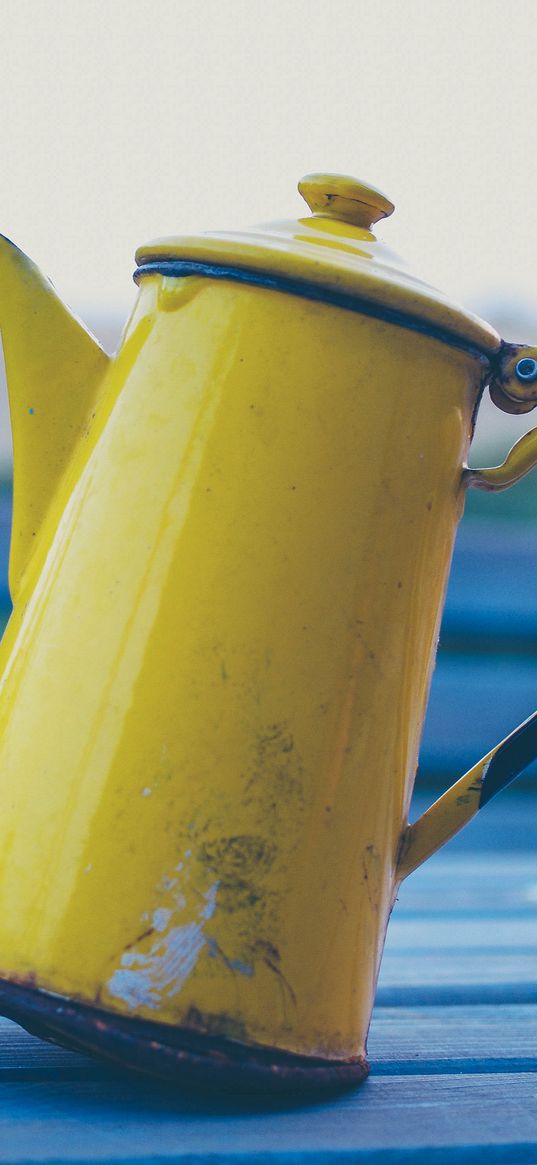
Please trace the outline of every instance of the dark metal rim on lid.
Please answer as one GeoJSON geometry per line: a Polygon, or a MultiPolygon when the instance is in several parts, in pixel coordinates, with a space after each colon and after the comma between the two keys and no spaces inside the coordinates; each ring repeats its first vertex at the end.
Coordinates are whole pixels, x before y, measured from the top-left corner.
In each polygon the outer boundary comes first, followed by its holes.
{"type": "Polygon", "coordinates": [[[428,322],[413,318],[401,311],[343,292],[338,292],[322,286],[248,269],[207,263],[191,260],[161,259],[141,264],[133,274],[134,282],[139,283],[144,276],[159,274],[166,277],[177,278],[196,276],[212,279],[232,281],[261,287],[332,305],[393,324],[427,336],[491,363],[491,352],[471,344],[455,333],[428,322]]]}

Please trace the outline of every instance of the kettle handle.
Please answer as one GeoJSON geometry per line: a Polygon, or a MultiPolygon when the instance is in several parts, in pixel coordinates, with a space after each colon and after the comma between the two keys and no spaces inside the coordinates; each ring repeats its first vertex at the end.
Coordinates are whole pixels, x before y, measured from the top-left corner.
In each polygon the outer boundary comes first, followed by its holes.
{"type": "Polygon", "coordinates": [[[403,880],[468,823],[482,807],[514,780],[537,756],[537,711],[474,766],[449,789],[413,824],[408,826],[403,833],[400,846],[396,876],[398,882],[403,880]]]}
{"type": "Polygon", "coordinates": [[[492,492],[498,492],[508,488],[519,480],[537,465],[537,427],[522,436],[514,445],[501,465],[483,469],[465,468],[463,472],[463,484],[466,488],[470,487],[492,492]]]}
{"type": "MultiPolygon", "coordinates": [[[[537,407],[537,348],[519,344],[502,343],[490,368],[489,391],[493,403],[502,411],[512,414],[524,414],[537,407]]],[[[507,488],[516,482],[537,464],[537,429],[533,428],[522,436],[514,445],[501,465],[483,469],[465,468],[463,472],[463,486],[496,492],[507,488]]]]}
{"type": "MultiPolygon", "coordinates": [[[[400,882],[467,824],[486,803],[520,774],[537,756],[537,711],[518,727],[474,766],[449,789],[413,824],[406,827],[401,838],[395,879],[400,882]]],[[[503,344],[495,376],[490,386],[490,394],[495,404],[506,412],[525,412],[537,406],[537,349],[503,344]]],[[[508,488],[537,465],[537,428],[533,428],[516,442],[501,465],[482,469],[464,468],[463,473],[463,486],[496,492],[508,488]]]]}

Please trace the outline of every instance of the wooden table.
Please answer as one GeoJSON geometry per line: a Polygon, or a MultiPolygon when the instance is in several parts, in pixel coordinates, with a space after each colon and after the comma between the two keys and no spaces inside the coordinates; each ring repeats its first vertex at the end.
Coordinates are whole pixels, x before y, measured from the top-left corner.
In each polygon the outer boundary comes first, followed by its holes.
{"type": "Polygon", "coordinates": [[[392,918],[369,1043],[372,1074],[358,1091],[327,1102],[262,1105],[239,1097],[226,1101],[173,1093],[35,1039],[7,1020],[0,1021],[0,1165],[109,1163],[115,1165],[240,1165],[348,1165],[352,1162],[412,1162],[439,1165],[444,1162],[537,1162],[537,856],[534,840],[537,827],[537,804],[532,794],[519,795],[514,790],[491,804],[451,846],[405,883],[392,918]]]}

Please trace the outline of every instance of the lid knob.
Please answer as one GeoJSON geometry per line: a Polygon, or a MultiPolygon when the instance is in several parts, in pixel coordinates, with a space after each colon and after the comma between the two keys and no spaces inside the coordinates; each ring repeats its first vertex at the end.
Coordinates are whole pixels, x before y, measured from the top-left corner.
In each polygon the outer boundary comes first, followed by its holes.
{"type": "Polygon", "coordinates": [[[374,223],[392,214],[395,208],[393,204],[378,190],[349,176],[326,174],[309,174],[298,182],[298,189],[313,213],[338,220],[344,221],[368,230],[374,223]]]}

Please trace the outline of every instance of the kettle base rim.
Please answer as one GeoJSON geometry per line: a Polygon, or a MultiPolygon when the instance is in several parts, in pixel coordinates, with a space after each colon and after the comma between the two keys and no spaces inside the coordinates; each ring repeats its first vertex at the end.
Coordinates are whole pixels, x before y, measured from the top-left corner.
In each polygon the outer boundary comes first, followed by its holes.
{"type": "Polygon", "coordinates": [[[0,1014],[22,1026],[31,1034],[81,1054],[92,1055],[117,1067],[189,1091],[203,1091],[245,1094],[332,1094],[355,1088],[369,1075],[369,1064],[363,1056],[343,1061],[304,1056],[266,1047],[244,1044],[238,1041],[141,1019],[124,1017],[36,987],[0,979],[0,1014]]]}

